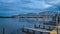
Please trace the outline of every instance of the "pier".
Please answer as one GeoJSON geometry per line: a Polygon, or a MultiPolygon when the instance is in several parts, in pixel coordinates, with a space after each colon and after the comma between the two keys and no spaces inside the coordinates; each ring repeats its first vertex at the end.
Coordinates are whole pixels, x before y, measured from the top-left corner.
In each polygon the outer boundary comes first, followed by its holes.
{"type": "Polygon", "coordinates": [[[22,32],[24,32],[28,34],[35,34],[36,32],[40,32],[40,34],[41,34],[45,33],[50,34],[51,31],[43,29],[38,29],[34,28],[24,27],[22,28],[22,32]],[[32,32],[30,32],[31,29],[32,32]]]}

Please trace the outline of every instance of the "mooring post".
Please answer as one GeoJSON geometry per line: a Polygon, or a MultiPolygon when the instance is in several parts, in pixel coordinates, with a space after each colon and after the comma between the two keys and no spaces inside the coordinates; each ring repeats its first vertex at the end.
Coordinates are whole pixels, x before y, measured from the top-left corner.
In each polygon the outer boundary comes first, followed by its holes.
{"type": "Polygon", "coordinates": [[[23,33],[24,31],[24,26],[23,24],[22,31],[23,33]]]}
{"type": "Polygon", "coordinates": [[[49,25],[49,30],[51,30],[50,27],[49,25]]]}
{"type": "Polygon", "coordinates": [[[49,32],[48,34],[50,34],[49,32]]]}
{"type": "Polygon", "coordinates": [[[42,32],[39,33],[42,34],[42,32]]]}
{"type": "Polygon", "coordinates": [[[29,33],[29,29],[25,29],[27,30],[27,33],[29,33]]]}
{"type": "Polygon", "coordinates": [[[3,27],[3,34],[5,34],[4,30],[5,30],[3,27]]]}
{"type": "Polygon", "coordinates": [[[35,34],[35,31],[33,29],[33,34],[35,34]]]}
{"type": "Polygon", "coordinates": [[[43,26],[43,29],[45,29],[45,26],[43,26]]]}
{"type": "Polygon", "coordinates": [[[36,28],[36,24],[35,23],[34,28],[36,28]]]}
{"type": "Polygon", "coordinates": [[[29,34],[30,34],[29,29],[25,29],[27,30],[26,33],[29,34]]]}
{"type": "Polygon", "coordinates": [[[39,27],[40,29],[40,24],[39,27]]]}

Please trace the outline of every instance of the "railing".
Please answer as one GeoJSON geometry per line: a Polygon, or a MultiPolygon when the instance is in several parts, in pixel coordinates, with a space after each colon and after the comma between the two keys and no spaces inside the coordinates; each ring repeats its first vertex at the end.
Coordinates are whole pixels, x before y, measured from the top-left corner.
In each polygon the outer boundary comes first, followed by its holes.
{"type": "Polygon", "coordinates": [[[55,26],[49,25],[36,25],[36,23],[34,27],[37,28],[41,29],[52,30],[56,27],[55,26]]]}

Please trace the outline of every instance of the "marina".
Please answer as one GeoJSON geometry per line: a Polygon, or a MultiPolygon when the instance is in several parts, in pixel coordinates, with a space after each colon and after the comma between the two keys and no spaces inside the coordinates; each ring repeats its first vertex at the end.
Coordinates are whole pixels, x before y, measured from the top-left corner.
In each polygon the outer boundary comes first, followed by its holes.
{"type": "MultiPolygon", "coordinates": [[[[52,25],[50,24],[49,26],[46,22],[45,20],[44,23],[46,23],[46,24],[44,24],[42,23],[42,25],[38,23],[38,18],[37,18],[37,23],[34,26],[33,28],[25,27],[23,25],[22,32],[28,33],[28,34],[31,34],[32,33],[32,34],[37,34],[35,33],[36,31],[40,32],[40,34],[45,34],[46,33],[46,34],[53,34],[54,32],[53,30],[55,29],[58,23],[57,19],[58,20],[58,16],[57,15],[55,19],[57,20],[55,22],[56,25],[53,24],[54,22],[52,22],[52,25]],[[30,30],[32,30],[32,32],[29,32],[30,30]],[[50,32],[53,31],[53,33],[50,32]],[[41,26],[43,27],[41,28],[41,26]],[[53,28],[51,29],[51,28],[53,28]],[[38,24],[37,23],[38,23],[38,24]],[[46,24],[47,24],[47,25],[46,24]],[[38,26],[37,26],[38,25],[38,26]],[[46,26],[45,25],[46,25],[46,26]],[[37,26],[37,27],[36,26],[37,26]],[[46,27],[47,27],[47,28],[46,27]]],[[[48,16],[42,18],[47,18],[48,16]]],[[[56,32],[59,30],[57,29],[56,32]]],[[[51,18],[51,17],[48,17],[51,18]]],[[[54,33],[57,34],[57,33],[54,33]]],[[[58,27],[57,27],[58,28],[58,27]]]]}
{"type": "MultiPolygon", "coordinates": [[[[1,28],[1,34],[20,34],[21,33],[22,34],[23,33],[23,34],[54,34],[54,33],[57,34],[57,32],[59,28],[55,26],[59,26],[59,25],[57,25],[59,23],[59,20],[58,19],[59,17],[55,15],[51,17],[51,15],[42,15],[42,16],[39,16],[39,17],[37,16],[37,17],[36,16],[33,17],[33,16],[30,17],[29,16],[27,17],[25,16],[25,17],[22,16],[22,17],[18,16],[16,18],[0,18],[1,20],[0,22],[3,22],[3,23],[0,24],[2,27],[0,27],[1,28]],[[4,22],[6,22],[5,24],[4,22]],[[3,26],[4,24],[5,26],[3,26]],[[17,28],[18,30],[16,30],[17,28]],[[15,32],[14,30],[16,30],[15,32]],[[3,22],[3,21],[5,21],[3,22]],[[6,24],[6,23],[8,23],[6,24]],[[13,24],[15,24],[13,25],[13,24]],[[10,27],[8,28],[8,27],[10,27]],[[2,29],[2,28],[4,28],[2,29]],[[2,30],[4,30],[2,31],[2,30]],[[8,31],[8,30],[10,30],[8,31]],[[45,17],[44,16],[45,16],[45,17]],[[2,25],[1,24],[2,24],[2,25]],[[8,26],[7,26],[8,25],[8,26]],[[19,29],[18,28],[19,28],[19,29]]],[[[59,32],[58,33],[59,33],[59,32]]]]}
{"type": "Polygon", "coordinates": [[[60,34],[60,0],[0,0],[0,34],[60,34]]]}

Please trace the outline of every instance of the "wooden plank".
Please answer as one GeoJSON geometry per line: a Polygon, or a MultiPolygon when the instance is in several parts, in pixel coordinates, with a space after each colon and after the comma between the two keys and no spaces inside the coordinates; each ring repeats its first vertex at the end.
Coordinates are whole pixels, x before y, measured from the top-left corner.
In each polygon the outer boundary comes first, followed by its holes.
{"type": "Polygon", "coordinates": [[[45,32],[52,32],[44,29],[40,29],[32,28],[24,27],[24,29],[35,30],[33,31],[45,32]]]}

